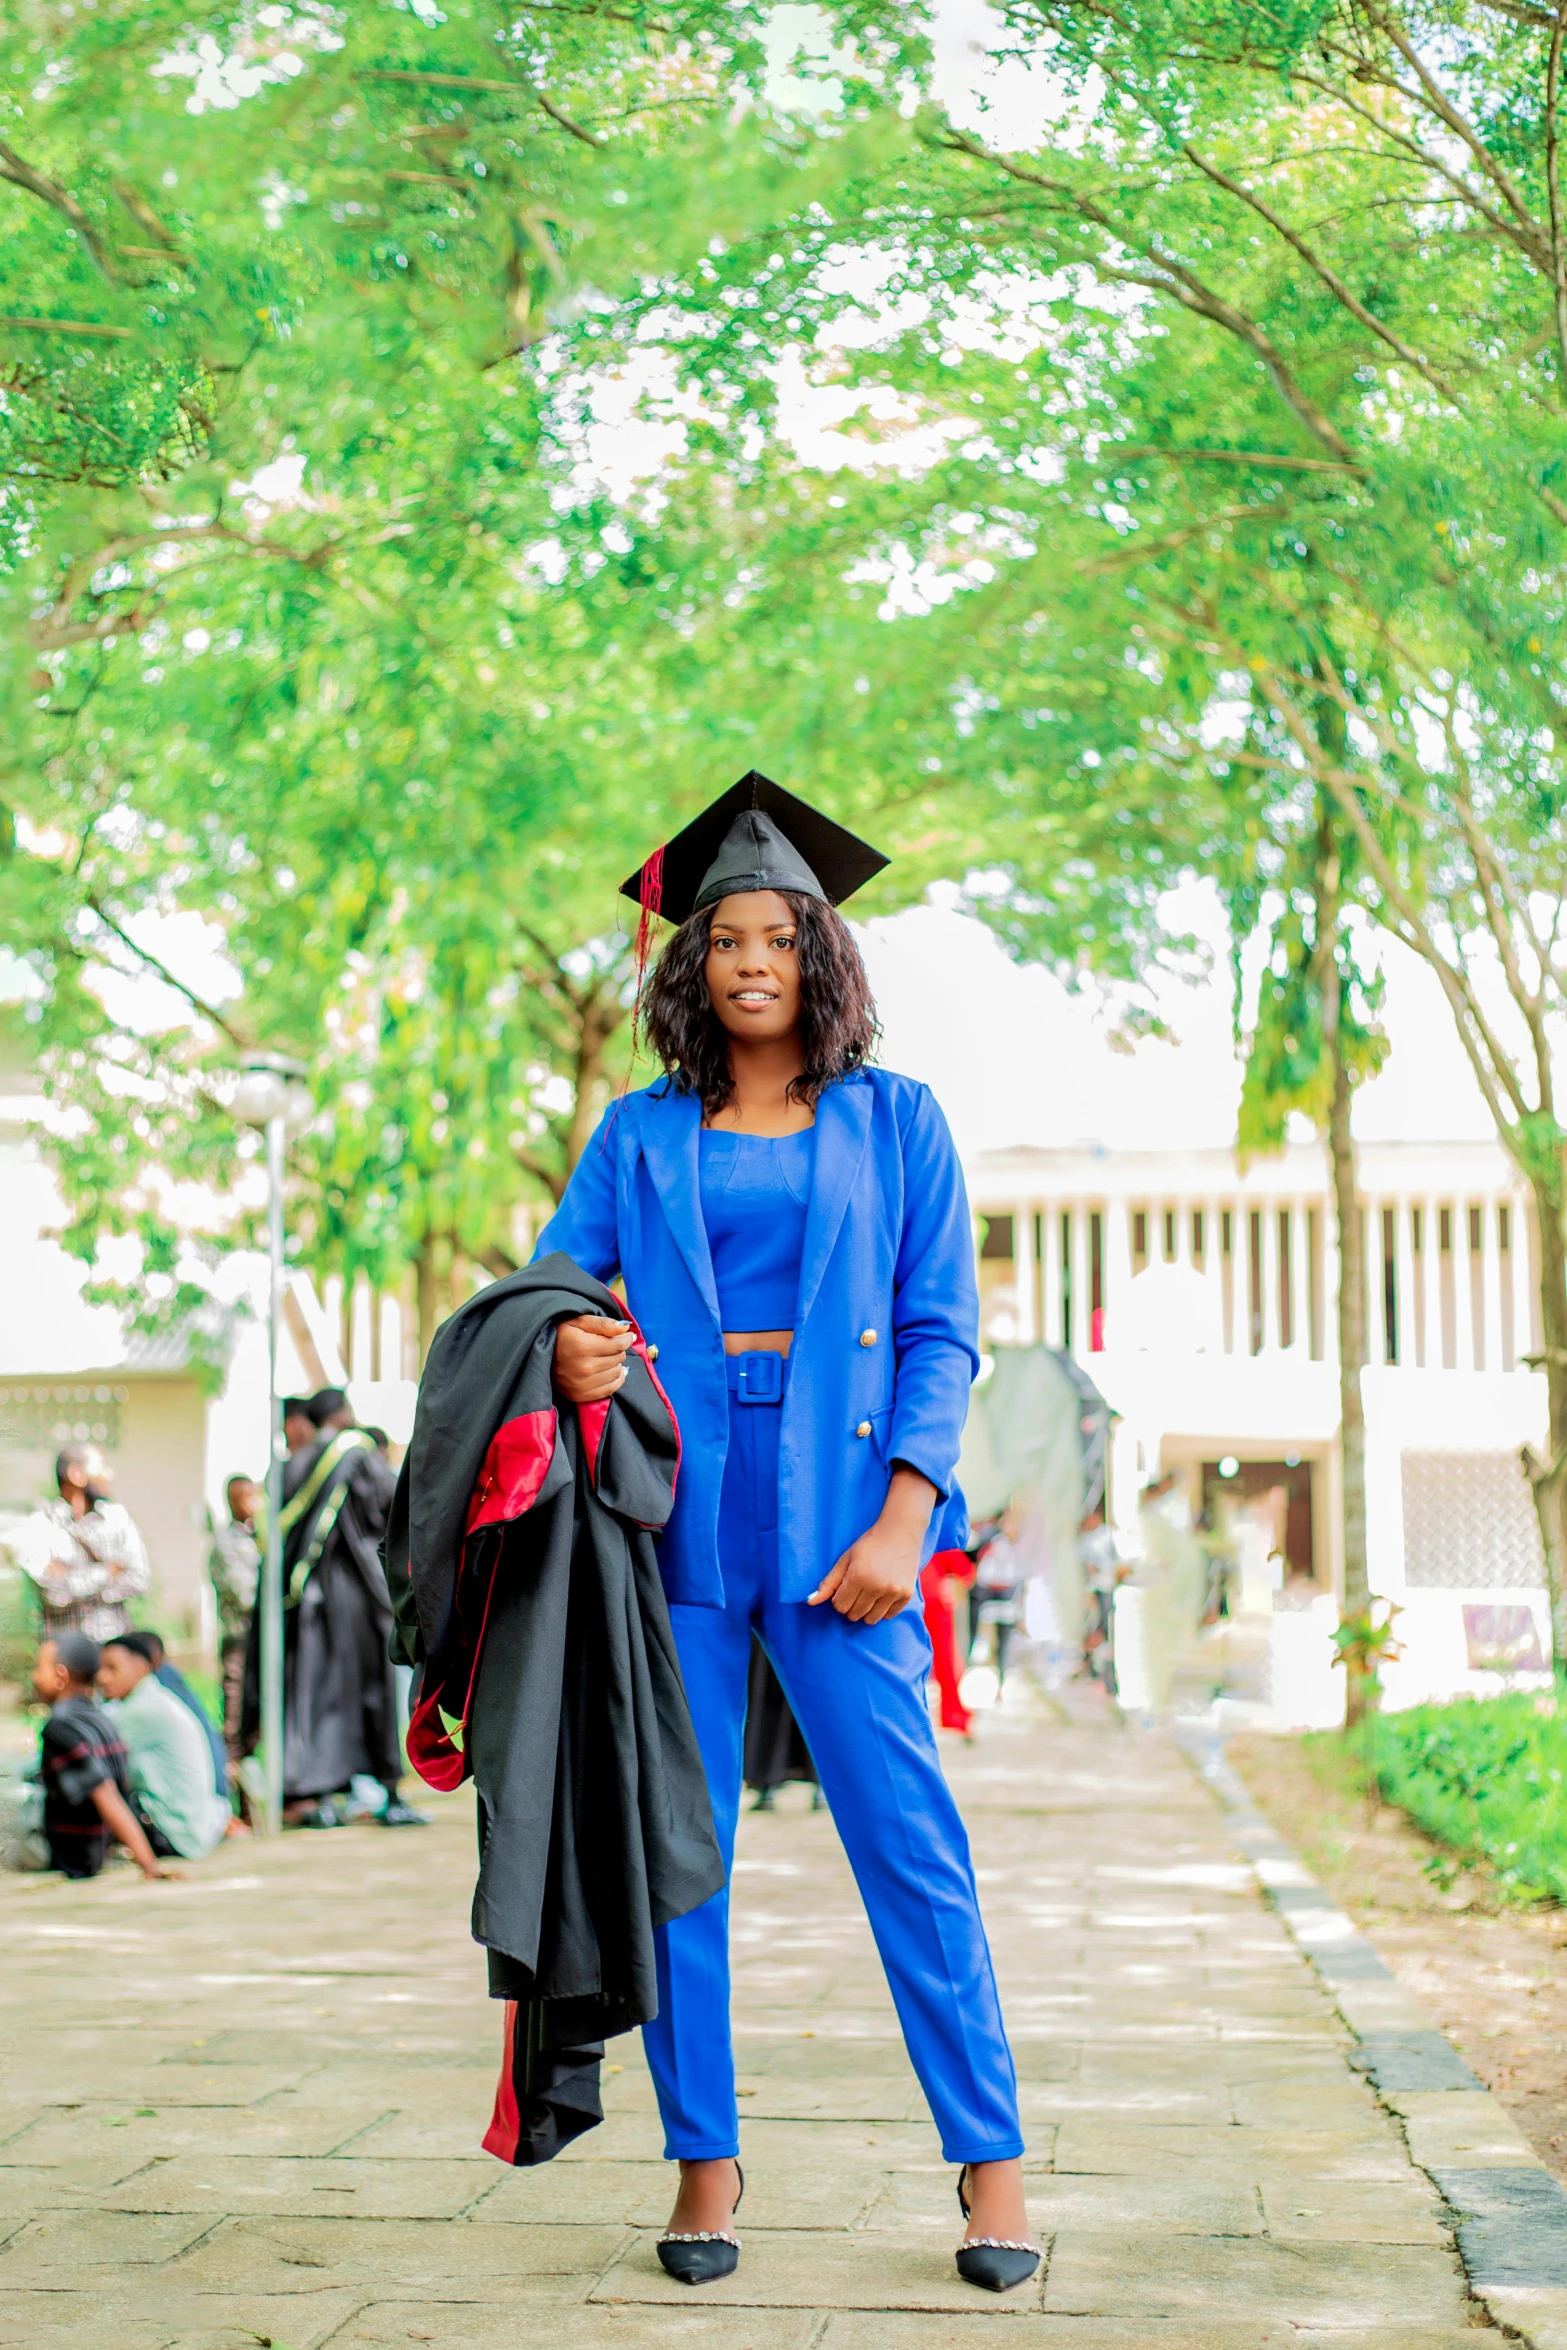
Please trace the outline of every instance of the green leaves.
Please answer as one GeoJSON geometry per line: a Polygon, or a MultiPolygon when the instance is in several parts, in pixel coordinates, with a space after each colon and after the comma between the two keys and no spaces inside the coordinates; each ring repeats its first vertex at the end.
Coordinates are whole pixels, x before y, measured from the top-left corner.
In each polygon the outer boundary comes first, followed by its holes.
{"type": "Polygon", "coordinates": [[[1567,1804],[1564,1800],[1565,1742],[1556,1700],[1510,1692],[1482,1702],[1471,1700],[1380,1715],[1375,1732],[1379,1782],[1385,1798],[1405,1809],[1418,1825],[1464,1859],[1484,1862],[1503,1897],[1516,1901],[1561,1900],[1567,1896],[1567,1804]]]}

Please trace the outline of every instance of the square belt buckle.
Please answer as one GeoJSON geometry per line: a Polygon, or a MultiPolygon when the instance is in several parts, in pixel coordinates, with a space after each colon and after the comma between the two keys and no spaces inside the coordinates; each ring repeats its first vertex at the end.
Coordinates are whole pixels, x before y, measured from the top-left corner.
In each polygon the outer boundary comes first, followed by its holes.
{"type": "Polygon", "coordinates": [[[747,1404],[777,1403],[781,1398],[783,1357],[775,1352],[753,1351],[738,1357],[738,1400],[747,1404]]]}

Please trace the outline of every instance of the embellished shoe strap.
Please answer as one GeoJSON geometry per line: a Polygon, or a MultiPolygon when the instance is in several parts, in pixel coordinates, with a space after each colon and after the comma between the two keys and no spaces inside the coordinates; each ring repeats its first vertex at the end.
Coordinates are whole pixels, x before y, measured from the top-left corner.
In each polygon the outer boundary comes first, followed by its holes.
{"type": "Polygon", "coordinates": [[[1005,2249],[1031,2253],[1039,2257],[1039,2247],[1027,2241],[984,2237],[976,2239],[967,2239],[959,2247],[959,2251],[983,2248],[1005,2249]]]}
{"type": "Polygon", "coordinates": [[[724,2231],[671,2232],[665,2233],[657,2240],[661,2243],[692,2243],[721,2242],[740,2250],[740,2239],[724,2231]]]}

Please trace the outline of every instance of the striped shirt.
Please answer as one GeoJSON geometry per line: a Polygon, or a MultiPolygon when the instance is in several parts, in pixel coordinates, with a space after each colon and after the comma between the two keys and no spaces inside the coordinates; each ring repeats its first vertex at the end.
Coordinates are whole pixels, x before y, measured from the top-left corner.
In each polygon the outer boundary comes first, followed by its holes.
{"type": "Polygon", "coordinates": [[[101,1643],[130,1628],[126,1602],[149,1589],[150,1567],[142,1537],[128,1511],[120,1504],[102,1500],[78,1518],[64,1497],[43,1505],[9,1535],[8,1546],[39,1589],[42,1602],[41,1636],[49,1640],[77,1631],[101,1643]]]}
{"type": "Polygon", "coordinates": [[[50,1843],[52,1863],[74,1874],[96,1874],[113,1839],[92,1800],[95,1788],[112,1783],[123,1797],[130,1795],[126,1751],[106,1713],[89,1695],[69,1695],[54,1705],[40,1735],[40,1776],[44,1793],[45,1831],[50,1843]]]}

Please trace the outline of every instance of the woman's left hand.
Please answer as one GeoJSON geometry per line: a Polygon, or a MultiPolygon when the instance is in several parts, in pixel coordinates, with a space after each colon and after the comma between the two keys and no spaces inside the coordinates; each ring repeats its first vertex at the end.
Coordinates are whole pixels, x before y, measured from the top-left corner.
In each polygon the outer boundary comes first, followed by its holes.
{"type": "Polygon", "coordinates": [[[814,1606],[830,1600],[836,1611],[856,1622],[877,1623],[903,1610],[917,1588],[924,1539],[936,1490],[920,1473],[901,1463],[894,1466],[886,1502],[878,1521],[844,1553],[807,1602],[814,1606]]]}

